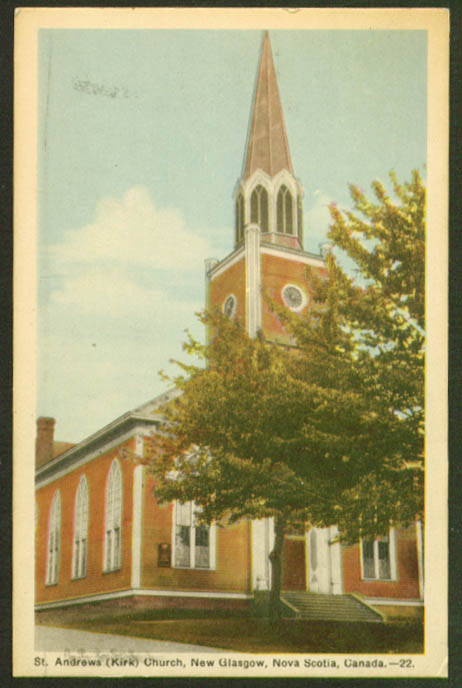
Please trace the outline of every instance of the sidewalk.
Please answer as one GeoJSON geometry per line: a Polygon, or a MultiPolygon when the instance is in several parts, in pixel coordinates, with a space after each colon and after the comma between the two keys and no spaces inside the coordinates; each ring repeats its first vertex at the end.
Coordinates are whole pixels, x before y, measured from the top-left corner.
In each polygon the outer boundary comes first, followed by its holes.
{"type": "Polygon", "coordinates": [[[217,649],[174,642],[152,640],[127,636],[114,635],[52,627],[40,625],[35,627],[35,650],[47,652],[89,652],[158,653],[201,652],[205,653],[224,652],[217,649]]]}

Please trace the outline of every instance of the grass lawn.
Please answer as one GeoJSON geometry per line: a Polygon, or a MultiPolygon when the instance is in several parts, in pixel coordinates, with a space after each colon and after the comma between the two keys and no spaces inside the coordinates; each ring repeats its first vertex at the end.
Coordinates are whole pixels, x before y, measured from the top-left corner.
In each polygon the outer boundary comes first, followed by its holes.
{"type": "Polygon", "coordinates": [[[181,642],[207,646],[230,651],[265,653],[285,653],[289,652],[312,653],[385,653],[418,654],[423,652],[423,625],[417,622],[397,624],[378,624],[293,620],[281,620],[277,626],[271,627],[261,619],[241,618],[149,619],[144,615],[140,617],[111,617],[52,624],[58,626],[69,628],[152,639],[181,642]]]}

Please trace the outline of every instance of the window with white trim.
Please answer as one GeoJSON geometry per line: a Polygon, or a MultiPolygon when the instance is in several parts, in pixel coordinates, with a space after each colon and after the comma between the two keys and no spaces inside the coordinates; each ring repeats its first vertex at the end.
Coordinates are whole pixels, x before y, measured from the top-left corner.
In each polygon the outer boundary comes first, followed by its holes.
{"type": "Polygon", "coordinates": [[[236,203],[236,242],[239,243],[244,237],[245,213],[245,206],[243,194],[239,192],[236,203]]]}
{"type": "Polygon", "coordinates": [[[104,543],[104,571],[107,572],[120,569],[121,563],[121,532],[122,510],[122,476],[119,462],[115,459],[111,466],[108,477],[106,487],[105,531],[104,543]]]}
{"type": "Polygon", "coordinates": [[[304,245],[303,232],[303,214],[302,201],[300,195],[297,198],[297,225],[298,235],[300,246],[303,250],[304,245]]]}
{"type": "Polygon", "coordinates": [[[267,190],[262,185],[258,185],[252,192],[250,200],[250,214],[251,223],[254,223],[260,226],[262,233],[268,232],[268,226],[269,222],[268,211],[269,203],[267,190]]]}
{"type": "Polygon", "coordinates": [[[362,539],[361,544],[362,570],[362,578],[369,580],[392,580],[396,578],[396,569],[394,545],[394,533],[392,529],[389,534],[375,539],[362,539]]]}
{"type": "Polygon", "coordinates": [[[50,511],[48,535],[47,562],[46,573],[46,584],[50,585],[58,583],[59,568],[60,546],[61,518],[61,501],[59,489],[54,495],[51,506],[50,511]]]}
{"type": "Polygon", "coordinates": [[[89,505],[88,494],[88,486],[85,476],[81,476],[75,499],[74,518],[73,554],[72,573],[74,579],[85,577],[87,572],[88,522],[88,509],[89,505]]]}
{"type": "Polygon", "coordinates": [[[293,234],[293,201],[292,196],[288,188],[284,185],[280,187],[277,196],[277,232],[282,233],[293,234]]]}
{"type": "Polygon", "coordinates": [[[174,531],[173,535],[174,567],[188,568],[211,569],[215,568],[215,527],[197,523],[197,515],[201,509],[193,502],[181,503],[175,501],[174,510],[174,531]]]}

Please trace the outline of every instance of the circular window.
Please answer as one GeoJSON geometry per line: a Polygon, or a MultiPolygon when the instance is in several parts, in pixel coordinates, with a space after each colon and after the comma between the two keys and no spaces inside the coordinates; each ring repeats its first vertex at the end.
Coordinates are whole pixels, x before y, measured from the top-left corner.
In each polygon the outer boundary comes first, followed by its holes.
{"type": "Polygon", "coordinates": [[[235,296],[231,294],[226,299],[224,303],[223,310],[224,314],[229,318],[230,318],[234,315],[236,308],[237,301],[236,300],[235,296]]]}
{"type": "Polygon", "coordinates": [[[294,311],[300,311],[305,307],[307,300],[305,293],[298,287],[294,285],[289,284],[284,287],[282,291],[282,297],[284,302],[287,307],[294,311]]]}

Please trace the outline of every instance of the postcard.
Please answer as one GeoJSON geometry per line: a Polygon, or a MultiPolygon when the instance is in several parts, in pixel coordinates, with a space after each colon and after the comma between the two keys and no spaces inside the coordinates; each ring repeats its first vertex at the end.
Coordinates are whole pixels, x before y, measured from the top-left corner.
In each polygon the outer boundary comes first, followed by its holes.
{"type": "Polygon", "coordinates": [[[15,676],[282,677],[447,677],[447,392],[448,82],[449,12],[441,9],[327,9],[20,8],[15,16],[14,341],[14,672],[15,676]]]}

